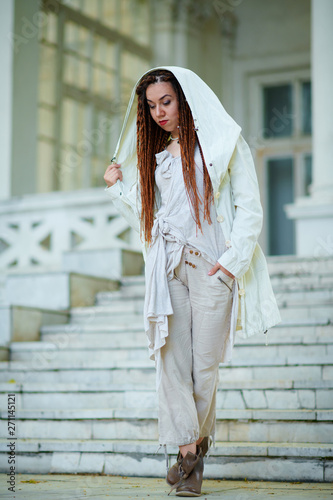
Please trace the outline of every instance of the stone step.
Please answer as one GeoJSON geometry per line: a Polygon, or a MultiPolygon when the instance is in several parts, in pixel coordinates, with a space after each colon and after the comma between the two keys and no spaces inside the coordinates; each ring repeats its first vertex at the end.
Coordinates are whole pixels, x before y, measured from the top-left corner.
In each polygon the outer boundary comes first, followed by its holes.
{"type": "Polygon", "coordinates": [[[285,292],[275,293],[276,300],[279,308],[303,308],[307,306],[318,307],[333,307],[333,290],[329,290],[331,291],[323,292],[310,293],[306,294],[301,292],[285,292]]]}
{"type": "Polygon", "coordinates": [[[74,325],[77,324],[93,324],[96,326],[97,323],[109,323],[111,322],[115,325],[119,324],[125,326],[125,325],[129,328],[133,325],[140,325],[143,329],[143,309],[138,306],[137,311],[126,311],[115,308],[114,310],[108,306],[93,306],[95,307],[72,308],[70,312],[70,324],[74,325]]]}
{"type": "Polygon", "coordinates": [[[129,294],[129,295],[134,294],[139,294],[140,296],[144,296],[145,286],[145,279],[144,275],[140,275],[142,276],[122,277],[121,280],[121,290],[124,295],[129,294]]]}
{"type": "Polygon", "coordinates": [[[132,292],[136,289],[140,290],[139,289],[139,287],[145,287],[145,278],[144,274],[140,274],[142,275],[130,276],[122,276],[120,279],[120,290],[129,291],[127,292],[132,292]]]}
{"type": "MultiPolygon", "coordinates": [[[[319,305],[324,303],[333,304],[333,281],[331,286],[325,286],[307,287],[309,288],[302,287],[295,289],[282,285],[274,288],[275,295],[279,306],[286,304],[290,307],[294,305],[314,304],[315,303],[319,305]]],[[[129,292],[125,293],[121,290],[113,292],[101,292],[96,295],[96,306],[105,306],[116,307],[116,305],[122,308],[130,307],[128,303],[132,302],[143,306],[144,298],[143,294],[129,292]]]]}
{"type": "Polygon", "coordinates": [[[271,277],[271,282],[273,289],[276,294],[282,293],[291,294],[290,297],[294,294],[303,293],[305,297],[309,294],[314,294],[314,296],[317,294],[331,292],[333,285],[333,275],[328,277],[325,275],[320,279],[312,281],[309,277],[305,277],[300,280],[297,277],[296,280],[291,276],[286,276],[282,278],[271,277]]]}
{"type": "MultiPolygon", "coordinates": [[[[43,333],[41,337],[41,343],[51,343],[55,345],[59,348],[77,348],[81,349],[98,345],[102,345],[106,348],[123,349],[141,348],[145,349],[147,355],[147,338],[142,330],[137,332],[126,332],[126,334],[120,333],[98,333],[94,334],[86,333],[43,333]]],[[[296,335],[293,333],[289,333],[283,336],[279,334],[275,331],[271,330],[268,336],[268,347],[275,346],[317,346],[321,344],[327,346],[333,344],[333,334],[327,330],[327,335],[296,335]]],[[[239,338],[235,341],[234,352],[241,347],[246,346],[265,346],[266,338],[264,335],[256,335],[246,339],[239,338]]]]}
{"type": "MultiPolygon", "coordinates": [[[[39,359],[44,362],[60,368],[90,367],[129,368],[147,368],[151,366],[151,361],[148,357],[148,352],[146,348],[119,349],[107,348],[102,349],[98,346],[89,349],[85,348],[81,349],[67,347],[61,348],[54,343],[34,342],[23,343],[19,342],[12,345],[10,351],[11,361],[24,361],[28,367],[32,359],[39,359]]],[[[333,346],[323,344],[316,346],[265,346],[237,346],[233,352],[232,360],[222,366],[272,366],[305,365],[333,365],[333,346]]]]}
{"type": "Polygon", "coordinates": [[[287,255],[283,256],[268,256],[266,257],[269,273],[272,276],[296,275],[311,274],[315,276],[321,274],[333,274],[333,259],[330,255],[323,257],[315,257],[311,256],[305,257],[301,257],[293,255],[287,255]]]}
{"type": "MultiPolygon", "coordinates": [[[[33,453],[38,451],[45,452],[77,452],[100,453],[106,452],[111,453],[139,453],[153,456],[157,450],[157,455],[164,457],[164,452],[162,449],[156,450],[159,446],[158,441],[146,440],[132,440],[80,439],[42,439],[25,439],[17,443],[17,451],[23,453],[33,453]]],[[[283,442],[279,443],[273,442],[238,442],[218,441],[211,447],[209,456],[206,459],[208,464],[210,457],[225,456],[284,456],[313,457],[333,457],[333,448],[331,443],[295,443],[283,442]]],[[[166,448],[168,453],[175,460],[178,453],[178,447],[170,445],[166,448]]],[[[8,441],[4,439],[0,439],[0,450],[4,451],[8,441]]]]}
{"type": "MultiPolygon", "coordinates": [[[[88,382],[54,383],[44,382],[24,382],[0,382],[0,392],[6,393],[13,392],[17,393],[26,392],[31,393],[42,392],[76,392],[80,391],[85,392],[108,392],[113,391],[117,392],[130,391],[155,391],[155,386],[140,385],[133,382],[132,383],[120,384],[88,382]]],[[[219,390],[288,390],[309,389],[313,390],[318,389],[333,389],[333,379],[323,380],[281,380],[273,379],[255,380],[238,380],[220,381],[219,386],[219,390]]]]}
{"type": "MultiPolygon", "coordinates": [[[[333,268],[326,269],[327,264],[323,263],[320,268],[304,269],[299,269],[295,268],[290,270],[273,269],[273,271],[269,273],[273,286],[278,285],[288,286],[292,289],[312,289],[310,288],[333,286],[333,268]]],[[[123,277],[120,279],[121,285],[121,289],[127,292],[131,293],[136,290],[141,293],[145,286],[144,274],[139,276],[123,277]]],[[[329,266],[333,266],[331,262],[329,266]]],[[[313,267],[313,260],[311,264],[313,267]]]]}
{"type": "Polygon", "coordinates": [[[273,287],[274,291],[281,287],[285,289],[294,290],[299,290],[303,289],[308,290],[312,288],[314,289],[319,288],[327,289],[331,289],[333,284],[333,273],[328,273],[323,272],[318,274],[312,273],[295,274],[271,275],[270,276],[271,283],[273,287]]]}
{"type": "MultiPolygon", "coordinates": [[[[62,363],[73,362],[73,364],[84,362],[100,361],[102,363],[109,361],[117,364],[120,361],[146,361],[149,365],[148,352],[147,347],[137,347],[134,342],[133,347],[121,348],[110,346],[103,344],[91,343],[91,345],[79,347],[80,346],[59,345],[48,342],[13,342],[10,346],[10,360],[15,361],[30,361],[32,356],[36,354],[54,362],[58,361],[62,363]]],[[[330,343],[313,344],[277,345],[236,345],[233,351],[232,365],[239,363],[248,363],[250,358],[251,365],[254,363],[259,366],[263,364],[267,366],[267,361],[271,359],[272,365],[279,364],[289,365],[291,359],[307,361],[323,359],[333,364],[333,339],[330,339],[330,343]]],[[[110,344],[112,339],[108,339],[110,344]]],[[[291,364],[295,364],[294,360],[291,364]]]]}
{"type": "MultiPolygon", "coordinates": [[[[319,296],[322,294],[327,295],[331,297],[331,292],[333,288],[333,273],[330,277],[330,281],[320,282],[320,280],[310,281],[308,276],[302,277],[302,279],[292,277],[288,275],[282,278],[274,277],[271,278],[272,282],[275,281],[274,287],[274,291],[278,293],[285,292],[287,295],[292,296],[297,294],[301,294],[306,297],[312,294],[314,297],[319,296]]],[[[96,294],[96,300],[100,301],[107,300],[112,301],[121,297],[124,299],[139,298],[144,298],[145,285],[142,284],[140,289],[138,285],[134,287],[120,286],[119,290],[115,291],[101,291],[96,294]]]]}
{"type": "MultiPolygon", "coordinates": [[[[110,332],[143,331],[143,315],[135,315],[136,322],[132,324],[128,321],[128,315],[126,315],[123,321],[115,322],[114,321],[110,322],[110,317],[104,322],[94,323],[94,314],[90,314],[90,318],[85,318],[88,320],[81,323],[74,323],[61,326],[57,325],[47,325],[41,327],[41,332],[44,333],[59,332],[59,328],[62,332],[71,333],[87,333],[110,332]]],[[[326,316],[321,317],[290,319],[283,321],[269,330],[271,332],[276,329],[283,332],[293,332],[292,328],[304,328],[304,331],[312,334],[316,331],[312,328],[327,327],[332,327],[332,321],[326,316]]]]}
{"type": "MultiPolygon", "coordinates": [[[[134,346],[144,348],[147,346],[147,339],[142,326],[136,325],[136,329],[133,327],[129,328],[122,325],[84,325],[78,325],[46,326],[41,328],[41,342],[51,342],[60,348],[69,347],[82,347],[94,345],[102,345],[106,347],[123,348],[131,348],[134,346]]],[[[325,344],[330,345],[333,341],[333,325],[327,324],[327,320],[324,324],[303,325],[289,326],[285,323],[285,326],[278,325],[268,331],[268,342],[269,346],[276,345],[291,345],[302,344],[306,345],[325,344]]],[[[236,336],[235,349],[239,346],[261,346],[266,344],[266,335],[258,334],[245,339],[236,336]]]]}
{"type": "Polygon", "coordinates": [[[11,341],[30,341],[39,340],[40,336],[40,329],[42,325],[63,325],[68,323],[69,315],[67,311],[53,310],[21,306],[5,305],[0,305],[0,346],[7,347],[11,341]]]}
{"type": "MultiPolygon", "coordinates": [[[[116,367],[104,366],[98,362],[88,364],[84,363],[78,364],[75,369],[70,363],[63,367],[59,362],[53,363],[37,355],[28,363],[18,361],[0,362],[0,382],[25,382],[33,383],[42,381],[46,383],[98,383],[147,385],[154,386],[155,382],[155,368],[154,363],[150,361],[150,365],[144,364],[140,367],[116,367]]],[[[299,364],[288,366],[221,366],[219,372],[221,382],[249,380],[292,380],[297,381],[306,380],[310,381],[333,380],[333,366],[324,364],[304,365],[299,364]]]]}
{"type": "MultiPolygon", "coordinates": [[[[20,473],[63,473],[114,474],[124,476],[144,476],[165,477],[165,461],[163,448],[156,453],[158,442],[151,440],[119,440],[115,441],[104,439],[38,439],[17,440],[16,450],[20,465],[20,473]]],[[[297,481],[324,481],[326,468],[326,478],[332,455],[332,444],[309,443],[239,442],[217,441],[210,451],[210,456],[205,458],[205,478],[221,478],[230,479],[240,478],[297,481]]],[[[7,473],[8,467],[6,450],[7,440],[0,440],[0,470],[7,473]]],[[[167,452],[171,459],[170,466],[175,462],[178,451],[175,447],[167,446],[167,452]]],[[[92,476],[84,476],[81,481],[92,481],[92,476]]]]}
{"type": "MultiPolygon", "coordinates": [[[[91,334],[100,333],[143,332],[143,322],[140,324],[136,323],[132,325],[127,324],[127,320],[122,323],[116,324],[108,322],[103,324],[99,324],[97,325],[92,322],[88,322],[81,324],[54,325],[49,325],[41,327],[41,334],[47,333],[48,334],[59,333],[68,335],[69,334],[85,334],[89,333],[91,334]]],[[[316,323],[316,325],[321,326],[327,326],[327,320],[326,323],[316,323]]]]}
{"type": "Polygon", "coordinates": [[[12,305],[55,310],[65,310],[71,307],[79,307],[90,306],[94,304],[96,294],[100,291],[109,291],[119,289],[120,281],[76,273],[63,271],[56,271],[44,272],[43,271],[31,273],[18,272],[6,275],[6,287],[5,291],[7,304],[12,305]]]}
{"type": "Polygon", "coordinates": [[[109,305],[117,303],[135,301],[144,301],[144,289],[141,294],[141,292],[132,291],[131,289],[127,290],[121,289],[114,292],[100,292],[96,294],[95,301],[95,305],[98,306],[109,305]]]}
{"type": "MultiPolygon", "coordinates": [[[[319,273],[312,272],[294,273],[288,273],[287,271],[283,274],[279,273],[270,275],[272,285],[275,293],[278,297],[282,294],[286,294],[286,297],[290,296],[300,301],[312,295],[314,298],[323,296],[324,298],[332,300],[333,282],[333,272],[329,273],[324,269],[319,273]]],[[[132,298],[130,297],[144,298],[145,288],[144,279],[142,276],[140,284],[134,281],[126,285],[122,283],[119,294],[125,297],[132,298]]],[[[113,296],[111,291],[111,296],[102,292],[97,295],[97,301],[106,301],[113,296]]]]}
{"type": "MultiPolygon", "coordinates": [[[[8,393],[16,393],[16,409],[34,409],[42,408],[46,410],[53,409],[85,409],[92,408],[107,409],[111,407],[120,409],[131,408],[158,408],[158,402],[157,395],[154,387],[127,386],[104,384],[25,384],[10,384],[0,383],[0,407],[5,408],[8,393]]],[[[292,381],[287,384],[272,382],[264,387],[259,384],[253,388],[249,383],[247,387],[237,387],[233,384],[220,383],[218,388],[216,404],[218,409],[329,409],[333,407],[333,381],[321,381],[316,388],[316,382],[312,382],[312,387],[294,388],[292,381]]]]}
{"type": "Polygon", "coordinates": [[[136,275],[142,273],[144,264],[143,259],[142,252],[135,249],[132,241],[132,249],[116,248],[92,249],[74,249],[62,252],[62,269],[66,271],[89,274],[94,276],[118,280],[124,275],[136,275]]]}
{"type": "Polygon", "coordinates": [[[333,321],[333,308],[331,302],[326,304],[302,305],[293,305],[289,307],[283,305],[278,308],[280,312],[282,321],[294,320],[300,320],[315,319],[322,320],[325,318],[332,323],[333,321]]]}
{"type": "Polygon", "coordinates": [[[129,288],[134,287],[140,285],[144,285],[145,281],[145,277],[143,274],[141,275],[127,276],[123,276],[120,281],[121,281],[121,287],[129,289],[129,288]]]}
{"type": "MultiPolygon", "coordinates": [[[[143,308],[137,302],[133,305],[129,302],[123,304],[121,307],[109,305],[105,306],[100,306],[72,308],[70,315],[70,324],[99,323],[107,323],[111,321],[116,324],[126,324],[130,326],[131,323],[138,324],[143,324],[143,308]],[[124,321],[126,318],[126,323],[124,321]]],[[[333,322],[333,309],[332,305],[329,301],[326,305],[321,303],[309,305],[309,304],[286,306],[281,306],[280,310],[282,321],[302,321],[306,320],[327,321],[333,322]]]]}
{"type": "MultiPolygon", "coordinates": [[[[275,292],[275,296],[279,308],[285,308],[289,309],[296,308],[303,308],[310,305],[313,309],[320,309],[324,308],[333,307],[333,289],[329,291],[305,294],[302,292],[275,292]]],[[[124,313],[142,313],[144,306],[144,298],[136,295],[132,297],[120,296],[107,298],[96,298],[96,303],[94,307],[107,307],[110,314],[115,313],[119,314],[124,313]]]]}
{"type": "Polygon", "coordinates": [[[110,300],[102,300],[98,299],[96,303],[95,307],[98,308],[106,307],[110,314],[114,313],[119,314],[125,314],[130,313],[135,314],[139,313],[142,314],[144,305],[144,298],[135,296],[131,297],[121,296],[114,297],[110,300]]]}
{"type": "MultiPolygon", "coordinates": [[[[151,439],[158,440],[157,413],[156,409],[110,409],[90,409],[20,410],[16,410],[17,439],[37,438],[60,439],[137,439],[139,434],[141,439],[151,439]]],[[[250,442],[263,441],[280,442],[283,435],[283,441],[293,443],[298,442],[333,443],[333,410],[271,410],[255,409],[239,410],[235,409],[225,410],[217,409],[216,414],[216,440],[250,442]]],[[[7,412],[1,412],[0,431],[2,436],[7,435],[7,412]]]]}

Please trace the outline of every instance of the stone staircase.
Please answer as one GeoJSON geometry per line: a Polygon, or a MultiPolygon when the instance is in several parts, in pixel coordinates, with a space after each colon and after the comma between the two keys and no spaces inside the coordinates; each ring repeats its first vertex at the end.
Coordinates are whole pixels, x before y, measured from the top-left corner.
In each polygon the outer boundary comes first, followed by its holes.
{"type": "MultiPolygon", "coordinates": [[[[83,473],[97,473],[165,477],[165,462],[163,450],[158,451],[157,412],[154,363],[149,360],[142,315],[144,287],[143,277],[123,278],[119,291],[97,293],[95,307],[72,308],[68,324],[42,327],[40,342],[12,342],[10,349],[10,362],[0,362],[1,432],[1,470],[7,473],[7,393],[16,393],[16,435],[17,467],[19,472],[46,473],[50,472],[83,473]]],[[[270,271],[283,322],[268,332],[268,346],[264,335],[256,335],[247,340],[237,339],[232,362],[220,366],[220,384],[217,396],[217,442],[205,464],[205,477],[261,479],[295,481],[333,481],[333,258],[311,259],[298,259],[294,257],[268,258],[270,271]]],[[[175,458],[178,449],[168,446],[168,453],[175,458]]]]}

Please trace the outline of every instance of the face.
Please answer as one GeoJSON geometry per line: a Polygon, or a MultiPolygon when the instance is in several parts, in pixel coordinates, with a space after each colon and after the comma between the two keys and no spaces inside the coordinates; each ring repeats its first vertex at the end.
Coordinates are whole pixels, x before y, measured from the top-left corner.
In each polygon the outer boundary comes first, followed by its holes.
{"type": "Polygon", "coordinates": [[[168,132],[171,132],[173,136],[178,137],[178,100],[174,88],[170,82],[158,82],[160,83],[150,84],[146,90],[146,97],[152,118],[161,128],[168,132]]]}

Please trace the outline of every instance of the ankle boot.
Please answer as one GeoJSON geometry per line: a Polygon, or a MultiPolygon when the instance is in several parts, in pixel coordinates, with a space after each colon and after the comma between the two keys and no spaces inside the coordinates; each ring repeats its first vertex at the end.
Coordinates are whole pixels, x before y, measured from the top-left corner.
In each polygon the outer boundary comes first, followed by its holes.
{"type": "Polygon", "coordinates": [[[176,496],[201,496],[201,490],[204,466],[203,461],[202,451],[200,448],[199,451],[195,456],[192,452],[187,452],[186,456],[182,460],[179,467],[180,476],[180,480],[172,486],[169,495],[176,487],[176,496]]]}
{"type": "MultiPolygon", "coordinates": [[[[182,461],[182,456],[180,451],[179,451],[176,462],[169,470],[167,475],[166,482],[171,486],[178,482],[180,479],[179,467],[182,461]]],[[[198,454],[200,449],[202,450],[202,454],[204,458],[209,448],[209,437],[204,437],[200,444],[198,445],[197,446],[196,453],[198,454]]]]}
{"type": "Polygon", "coordinates": [[[183,458],[181,454],[180,450],[179,450],[176,463],[169,469],[166,479],[166,482],[171,486],[178,482],[180,479],[179,467],[181,463],[183,458]]]}

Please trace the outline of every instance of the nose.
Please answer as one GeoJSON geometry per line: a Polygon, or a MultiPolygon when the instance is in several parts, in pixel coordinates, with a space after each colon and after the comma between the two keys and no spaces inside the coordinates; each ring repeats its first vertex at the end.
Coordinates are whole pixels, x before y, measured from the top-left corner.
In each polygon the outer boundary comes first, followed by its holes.
{"type": "Polygon", "coordinates": [[[161,106],[157,104],[156,107],[156,115],[159,119],[159,117],[163,117],[165,114],[165,112],[161,106]]]}

